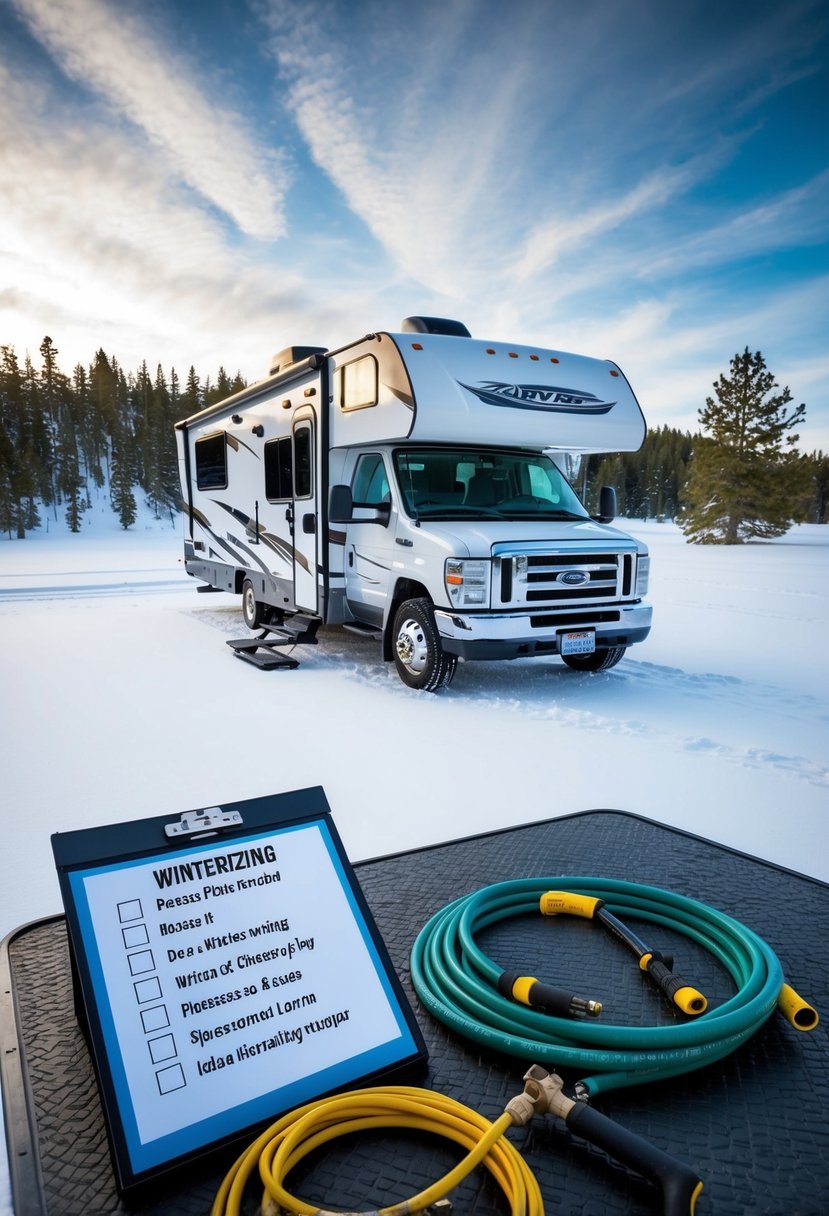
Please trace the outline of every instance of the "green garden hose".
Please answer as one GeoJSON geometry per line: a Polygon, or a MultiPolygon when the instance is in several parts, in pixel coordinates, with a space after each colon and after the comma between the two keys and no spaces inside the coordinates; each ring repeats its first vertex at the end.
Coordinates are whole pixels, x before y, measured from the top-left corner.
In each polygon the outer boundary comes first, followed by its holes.
{"type": "MultiPolygon", "coordinates": [[[[453,901],[429,920],[417,937],[410,958],[415,991],[432,1015],[462,1036],[494,1051],[584,1073],[575,1090],[584,1097],[676,1076],[716,1062],[733,1052],[762,1026],[778,1005],[795,1028],[806,1031],[817,1024],[817,1013],[785,983],[780,962],[770,946],[745,925],[699,901],[655,887],[617,880],[580,876],[561,876],[553,878],[528,878],[494,884],[453,901]],[[553,1002],[553,1014],[531,1006],[545,1002],[532,999],[532,978],[508,976],[476,945],[476,934],[495,922],[521,914],[539,912],[542,899],[553,889],[599,901],[613,917],[629,917],[659,925],[690,938],[713,955],[731,976],[738,991],[728,1000],[686,1023],[645,1027],[606,1025],[574,1015],[597,1012],[575,996],[569,1009],[553,1002]],[[518,1000],[505,993],[515,987],[518,1000]]],[[[575,910],[553,907],[554,912],[575,910]]]]}

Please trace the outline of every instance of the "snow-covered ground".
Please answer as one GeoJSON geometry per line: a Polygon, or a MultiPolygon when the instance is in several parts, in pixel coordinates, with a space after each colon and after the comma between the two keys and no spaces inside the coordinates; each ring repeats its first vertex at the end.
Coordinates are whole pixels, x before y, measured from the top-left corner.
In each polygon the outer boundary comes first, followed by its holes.
{"type": "MultiPolygon", "coordinates": [[[[22,541],[0,539],[0,766],[4,805],[0,936],[29,920],[62,910],[49,841],[52,832],[163,814],[317,784],[323,786],[352,861],[505,826],[601,806],[627,810],[685,829],[804,873],[829,881],[829,711],[825,633],[829,624],[829,527],[799,526],[778,542],[732,548],[690,546],[672,524],[621,523],[651,546],[654,627],[650,637],[607,674],[578,675],[553,658],[461,665],[451,687],[438,695],[412,693],[381,660],[377,644],[334,629],[321,631],[319,646],[298,650],[298,670],[262,672],[236,659],[224,641],[245,634],[236,598],[200,594],[183,570],[179,527],[146,521],[126,534],[101,515],[75,537],[55,528],[22,541]]],[[[544,861],[546,872],[567,872],[565,857],[544,861]]]]}

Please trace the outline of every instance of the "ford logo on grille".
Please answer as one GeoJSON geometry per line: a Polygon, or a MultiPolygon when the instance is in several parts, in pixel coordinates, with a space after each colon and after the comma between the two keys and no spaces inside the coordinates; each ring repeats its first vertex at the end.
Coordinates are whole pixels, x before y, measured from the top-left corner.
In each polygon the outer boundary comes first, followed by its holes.
{"type": "Polygon", "coordinates": [[[579,570],[568,570],[557,575],[556,582],[572,587],[581,586],[589,582],[589,573],[579,570]]]}

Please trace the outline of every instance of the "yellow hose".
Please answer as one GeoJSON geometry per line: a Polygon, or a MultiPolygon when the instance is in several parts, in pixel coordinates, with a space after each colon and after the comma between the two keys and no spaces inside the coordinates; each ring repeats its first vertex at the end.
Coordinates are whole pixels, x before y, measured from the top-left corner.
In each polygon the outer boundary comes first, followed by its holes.
{"type": "Polygon", "coordinates": [[[210,1216],[239,1216],[244,1188],[257,1165],[266,1193],[282,1210],[302,1216],[314,1216],[322,1210],[289,1194],[284,1183],[291,1170],[311,1151],[341,1136],[356,1132],[394,1127],[429,1132],[451,1140],[467,1150],[467,1155],[442,1178],[410,1198],[380,1209],[379,1216],[405,1216],[434,1204],[455,1187],[480,1164],[486,1166],[509,1201],[513,1216],[543,1216],[543,1202],[536,1178],[525,1161],[503,1134],[514,1122],[506,1112],[493,1123],[463,1104],[436,1092],[412,1087],[395,1086],[359,1090],[304,1105],[274,1123],[238,1158],[219,1187],[210,1216]]]}

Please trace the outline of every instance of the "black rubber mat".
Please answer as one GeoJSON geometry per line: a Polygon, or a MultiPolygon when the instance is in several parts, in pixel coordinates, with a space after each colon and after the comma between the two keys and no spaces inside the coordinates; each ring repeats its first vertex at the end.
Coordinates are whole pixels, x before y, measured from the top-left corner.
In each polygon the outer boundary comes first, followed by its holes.
{"type": "MultiPolygon", "coordinates": [[[[623,812],[594,811],[359,864],[356,873],[424,1032],[431,1057],[428,1072],[412,1081],[447,1094],[494,1119],[522,1085],[522,1074],[529,1063],[481,1051],[435,1023],[421,1007],[409,982],[409,953],[416,934],[431,914],[460,895],[505,878],[588,874],[656,885],[693,897],[734,916],[767,940],[781,960],[788,981],[826,1017],[812,1033],[798,1033],[776,1013],[748,1043],[723,1062],[671,1081],[611,1093],[593,1102],[602,1112],[695,1168],[705,1182],[695,1216],[823,1216],[829,1207],[829,886],[623,812]]],[[[71,978],[63,917],[24,927],[6,939],[2,961],[3,1090],[17,1216],[92,1216],[131,1212],[172,1216],[207,1211],[230,1158],[217,1154],[193,1177],[149,1203],[127,1206],[115,1191],[94,1074],[83,1038],[74,1020],[71,978]]],[[[587,921],[559,922],[553,938],[543,918],[516,918],[488,931],[483,946],[498,963],[601,1000],[613,1022],[653,1025],[673,1018],[628,953],[587,921]]],[[[461,1154],[446,1141],[402,1132],[344,1138],[309,1158],[290,1178],[293,1191],[311,1204],[351,1210],[373,1210],[413,1194],[451,1168],[461,1154]]],[[[648,1216],[661,1210],[659,1194],[651,1185],[571,1135],[560,1122],[536,1119],[525,1129],[508,1133],[539,1179],[547,1212],[571,1216],[648,1216]]],[[[650,927],[649,941],[677,955],[677,968],[716,1002],[734,991],[720,964],[689,941],[650,927]]],[[[485,1170],[477,1170],[451,1196],[456,1213],[504,1214],[507,1201],[485,1170]]],[[[243,1211],[256,1213],[262,1191],[251,1185],[243,1211]]]]}

